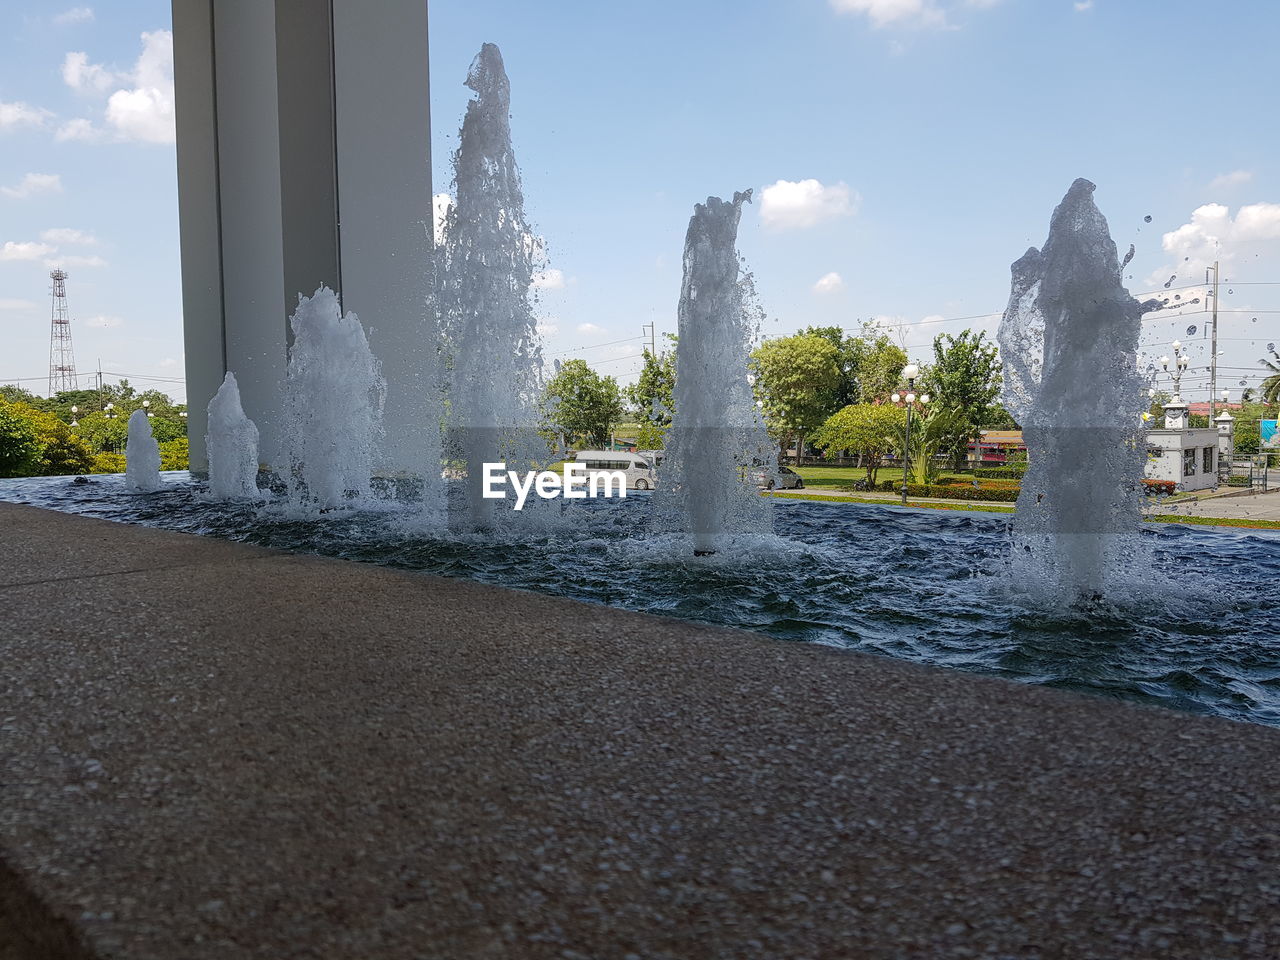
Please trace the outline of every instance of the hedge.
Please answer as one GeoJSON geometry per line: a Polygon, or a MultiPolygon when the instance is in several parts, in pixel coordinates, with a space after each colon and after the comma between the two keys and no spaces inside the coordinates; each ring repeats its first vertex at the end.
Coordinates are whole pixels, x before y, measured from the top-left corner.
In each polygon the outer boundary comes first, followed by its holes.
{"type": "Polygon", "coordinates": [[[1026,467],[1011,467],[983,468],[976,468],[972,471],[974,478],[985,479],[1020,479],[1025,476],[1026,467]]]}
{"type": "MultiPolygon", "coordinates": [[[[926,497],[961,500],[1000,502],[1016,502],[1021,488],[1014,487],[997,489],[987,488],[975,488],[971,486],[957,486],[938,484],[916,484],[912,483],[907,486],[908,497],[926,497]]],[[[897,493],[901,491],[901,482],[889,480],[879,483],[880,490],[897,493]]]]}

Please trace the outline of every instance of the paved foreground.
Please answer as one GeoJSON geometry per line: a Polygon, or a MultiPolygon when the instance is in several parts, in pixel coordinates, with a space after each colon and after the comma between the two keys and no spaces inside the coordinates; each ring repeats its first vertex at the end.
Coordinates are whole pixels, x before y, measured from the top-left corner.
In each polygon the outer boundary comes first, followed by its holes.
{"type": "Polygon", "coordinates": [[[1095,699],[537,596],[0,504],[0,957],[190,960],[249,958],[1001,958],[1273,958],[1280,955],[1280,731],[1095,699]]]}
{"type": "Polygon", "coordinates": [[[1272,490],[1266,493],[1214,497],[1173,504],[1163,512],[1202,517],[1280,521],[1280,490],[1272,490]]]}

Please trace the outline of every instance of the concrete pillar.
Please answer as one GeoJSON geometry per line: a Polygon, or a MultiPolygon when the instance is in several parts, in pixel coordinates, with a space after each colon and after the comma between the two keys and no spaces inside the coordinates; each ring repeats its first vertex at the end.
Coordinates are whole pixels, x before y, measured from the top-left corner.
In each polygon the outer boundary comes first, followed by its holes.
{"type": "Polygon", "coordinates": [[[1218,472],[1220,477],[1230,476],[1234,454],[1234,417],[1224,409],[1214,420],[1218,433],[1218,472]]]}
{"type": "Polygon", "coordinates": [[[394,441],[406,435],[399,425],[422,426],[417,410],[422,362],[434,355],[434,325],[426,321],[432,236],[427,0],[173,0],[179,196],[187,383],[192,470],[205,470],[206,405],[228,369],[236,373],[246,412],[261,429],[263,462],[278,467],[282,449],[281,400],[289,339],[288,318],[300,293],[309,295],[323,282],[341,293],[344,307],[359,314],[388,379],[388,436],[394,441]]]}

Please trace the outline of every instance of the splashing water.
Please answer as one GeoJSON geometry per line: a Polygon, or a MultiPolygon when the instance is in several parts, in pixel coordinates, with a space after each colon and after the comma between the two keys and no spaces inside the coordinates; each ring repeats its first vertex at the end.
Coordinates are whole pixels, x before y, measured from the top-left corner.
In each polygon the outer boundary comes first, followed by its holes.
{"type": "Polygon", "coordinates": [[[540,386],[542,362],[535,317],[529,295],[539,243],[526,221],[520,179],[510,135],[510,86],[498,46],[486,43],[472,64],[465,84],[477,94],[468,104],[454,161],[456,199],[446,218],[443,242],[438,252],[436,299],[452,354],[451,426],[446,455],[466,463],[466,515],[458,526],[480,531],[491,527],[495,502],[482,496],[482,463],[504,461],[510,469],[522,469],[547,455],[546,443],[537,435],[536,398],[540,386]]]}
{"type": "Polygon", "coordinates": [[[343,314],[337,294],[324,285],[310,298],[301,297],[290,324],[295,338],[289,352],[285,396],[289,471],[286,479],[291,507],[296,513],[323,511],[369,499],[374,449],[380,432],[384,384],[360,321],[354,313],[343,314]]]}
{"type": "Polygon", "coordinates": [[[217,500],[261,499],[262,495],[257,486],[259,434],[256,424],[246,416],[243,410],[237,381],[233,373],[228,371],[221,386],[208,405],[208,430],[206,437],[209,465],[209,493],[217,500]]]}
{"type": "Polygon", "coordinates": [[[132,491],[139,493],[152,493],[162,489],[163,483],[159,474],[161,461],[158,444],[153,435],[150,421],[145,410],[137,409],[130,417],[127,427],[126,456],[126,487],[132,491]]]}
{"type": "Polygon", "coordinates": [[[757,493],[754,474],[761,469],[772,471],[773,446],[756,410],[748,377],[749,348],[755,332],[745,293],[750,279],[739,280],[739,261],[735,246],[742,205],[750,200],[751,192],[735,193],[732,203],[713,197],[696,206],[686,234],[683,281],[678,311],[679,335],[673,418],[666,446],[667,457],[657,491],[655,527],[687,531],[692,537],[695,554],[715,553],[729,535],[766,533],[771,528],[770,502],[757,493]]]}
{"type": "Polygon", "coordinates": [[[1044,250],[1031,249],[1012,266],[1012,294],[998,333],[1004,367],[1003,402],[1023,426],[1030,460],[1012,529],[1014,577],[1018,587],[1057,605],[1087,604],[1106,597],[1107,588],[1139,565],[1140,486],[1146,454],[1139,423],[1145,405],[1142,380],[1136,371],[1141,305],[1122,287],[1115,246],[1105,220],[1093,202],[1094,184],[1082,179],[1076,181],[1054,212],[1044,250]]]}

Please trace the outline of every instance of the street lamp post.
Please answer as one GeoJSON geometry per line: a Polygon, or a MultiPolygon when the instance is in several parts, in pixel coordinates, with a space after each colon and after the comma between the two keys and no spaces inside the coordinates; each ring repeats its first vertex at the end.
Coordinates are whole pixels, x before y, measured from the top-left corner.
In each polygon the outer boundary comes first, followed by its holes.
{"type": "MultiPolygon", "coordinates": [[[[907,391],[904,397],[895,392],[891,397],[891,401],[896,404],[901,400],[905,400],[906,410],[906,426],[903,449],[903,476],[901,490],[901,500],[904,508],[907,504],[909,475],[910,465],[910,440],[913,410],[917,398],[914,392],[915,381],[919,374],[919,366],[910,362],[902,371],[907,380],[907,391]]],[[[919,398],[922,403],[928,404],[930,397],[926,394],[919,398]]]]}

